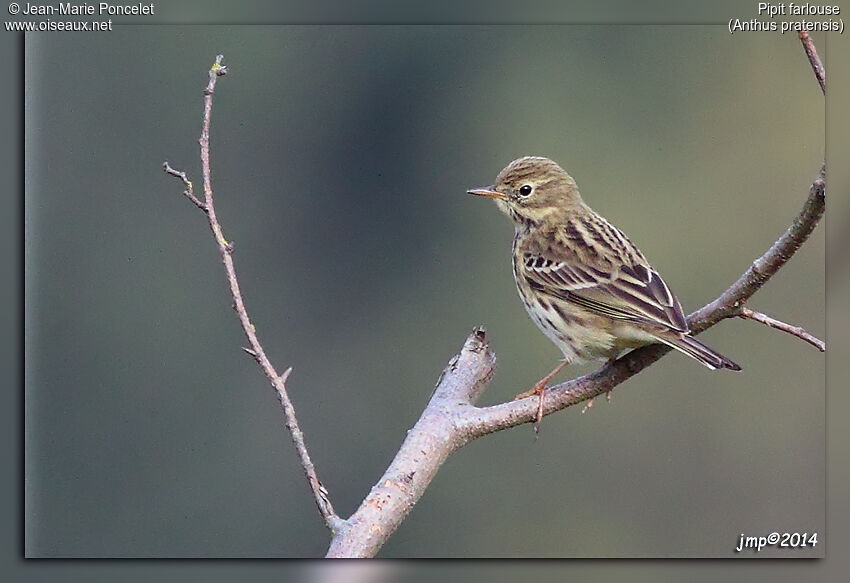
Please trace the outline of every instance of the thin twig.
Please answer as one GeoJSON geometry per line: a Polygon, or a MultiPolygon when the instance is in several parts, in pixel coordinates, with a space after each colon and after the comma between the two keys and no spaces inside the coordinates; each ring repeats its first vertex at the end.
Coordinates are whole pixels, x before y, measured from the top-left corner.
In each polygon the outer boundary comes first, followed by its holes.
{"type": "Polygon", "coordinates": [[[183,193],[185,197],[189,199],[192,203],[205,213],[207,212],[207,207],[194,194],[192,182],[188,178],[185,171],[177,171],[170,166],[168,161],[163,162],[163,168],[165,172],[181,179],[186,187],[183,193]]]}
{"type": "Polygon", "coordinates": [[[798,34],[816,77],[824,95],[825,93],[825,70],[816,50],[815,46],[809,35],[808,31],[803,30],[798,34]]]}
{"type": "Polygon", "coordinates": [[[808,196],[801,210],[786,230],[762,256],[754,260],[746,272],[731,286],[715,300],[689,316],[688,320],[692,331],[700,332],[722,319],[738,315],[739,308],[775,273],[780,269],[803,244],[819,222],[825,210],[826,168],[824,164],[810,187],[808,196]]]}
{"type": "Polygon", "coordinates": [[[780,330],[797,337],[809,343],[817,348],[820,352],[825,352],[825,342],[821,340],[809,333],[801,327],[791,325],[751,309],[743,305],[740,311],[739,317],[746,319],[751,319],[776,329],[780,330]]]}
{"type": "Polygon", "coordinates": [[[250,348],[242,348],[257,361],[277,392],[285,417],[285,424],[290,433],[316,503],[326,525],[334,533],[345,523],[335,512],[329,499],[327,491],[319,480],[313,464],[306,447],[303,434],[298,423],[293,406],[287,392],[285,383],[292,371],[291,367],[280,376],[266,355],[246,310],[238,282],[232,257],[233,245],[226,240],[216,214],[211,183],[209,136],[213,95],[217,78],[225,74],[227,70],[222,64],[223,55],[218,55],[209,72],[209,82],[204,91],[204,110],[201,135],[199,140],[204,194],[204,204],[197,200],[192,193],[192,184],[183,172],[174,171],[166,162],[164,166],[165,171],[182,179],[187,188],[185,195],[197,206],[205,211],[209,225],[214,235],[226,273],[234,303],[242,328],[250,344],[250,348]]]}

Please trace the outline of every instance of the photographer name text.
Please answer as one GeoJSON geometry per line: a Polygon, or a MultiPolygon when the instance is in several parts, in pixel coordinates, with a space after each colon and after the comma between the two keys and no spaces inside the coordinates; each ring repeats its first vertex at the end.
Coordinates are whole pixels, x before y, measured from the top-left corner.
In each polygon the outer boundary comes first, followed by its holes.
{"type": "Polygon", "coordinates": [[[115,4],[104,2],[93,4],[76,4],[68,2],[55,5],[24,4],[20,8],[19,14],[33,16],[49,16],[53,15],[60,16],[122,16],[145,15],[154,15],[154,3],[144,4],[140,3],[131,5],[115,4]]]}

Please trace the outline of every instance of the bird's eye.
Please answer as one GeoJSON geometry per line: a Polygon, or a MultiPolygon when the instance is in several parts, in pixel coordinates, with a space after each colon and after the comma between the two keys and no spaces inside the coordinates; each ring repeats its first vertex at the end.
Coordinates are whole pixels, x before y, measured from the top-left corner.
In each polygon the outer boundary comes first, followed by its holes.
{"type": "Polygon", "coordinates": [[[519,190],[520,195],[525,196],[527,196],[531,194],[532,190],[533,190],[531,185],[526,184],[522,186],[519,190]]]}

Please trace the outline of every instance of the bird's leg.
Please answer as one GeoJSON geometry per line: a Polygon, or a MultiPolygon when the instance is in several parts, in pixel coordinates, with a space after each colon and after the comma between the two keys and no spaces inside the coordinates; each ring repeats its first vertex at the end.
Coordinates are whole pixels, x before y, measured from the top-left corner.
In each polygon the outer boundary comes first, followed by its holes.
{"type": "Polygon", "coordinates": [[[539,395],[538,405],[534,427],[535,435],[539,434],[539,426],[543,416],[543,407],[546,387],[547,383],[559,373],[563,368],[569,364],[569,360],[564,360],[557,365],[552,371],[535,384],[532,389],[523,393],[516,395],[514,401],[535,395],[539,395]]]}
{"type": "Polygon", "coordinates": [[[556,368],[554,369],[539,381],[537,382],[531,390],[521,393],[515,396],[514,400],[518,400],[542,393],[546,388],[547,383],[559,373],[565,366],[569,365],[569,361],[565,360],[558,364],[556,368]]]}
{"type": "MultiPolygon", "coordinates": [[[[612,367],[618,358],[616,355],[607,359],[605,366],[612,367]]],[[[611,389],[609,389],[606,393],[606,402],[610,403],[611,401],[611,389]]]]}

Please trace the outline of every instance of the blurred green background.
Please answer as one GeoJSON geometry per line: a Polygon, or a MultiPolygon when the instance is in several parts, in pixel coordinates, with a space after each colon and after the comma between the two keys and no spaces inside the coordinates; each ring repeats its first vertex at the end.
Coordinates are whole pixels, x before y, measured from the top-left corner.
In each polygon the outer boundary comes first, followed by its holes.
{"type": "MultiPolygon", "coordinates": [[[[252,360],[238,349],[244,343],[205,218],[180,195],[182,186],[159,167],[167,159],[200,184],[197,144],[206,71],[220,51],[231,72],[218,83],[212,122],[213,177],[219,216],[231,241],[247,305],[269,355],[280,370],[295,367],[288,386],[319,474],[341,515],[353,511],[385,468],[426,402],[440,372],[474,325],[485,324],[500,367],[482,402],[499,402],[529,387],[554,365],[560,354],[528,319],[515,292],[508,261],[512,226],[490,203],[463,194],[470,187],[488,184],[508,161],[525,154],[549,155],[574,175],[586,201],[632,237],[691,311],[714,298],[772,243],[796,214],[824,156],[824,100],[795,35],[729,34],[722,26],[315,26],[187,27],[122,27],[107,35],[29,35],[26,46],[26,411],[25,554],[35,557],[321,557],[328,543],[283,423],[275,395],[252,360]]],[[[741,374],[713,373],[681,355],[669,355],[586,412],[577,406],[545,419],[538,442],[528,426],[481,439],[450,458],[413,511],[380,553],[384,557],[732,557],[740,534],[823,531],[825,522],[824,356],[799,340],[756,324],[737,320],[722,323],[701,337],[745,367],[741,374]]],[[[752,301],[752,307],[824,335],[824,238],[822,229],[752,301]]],[[[823,546],[811,551],[762,551],[759,556],[823,556],[823,546]]]]}

